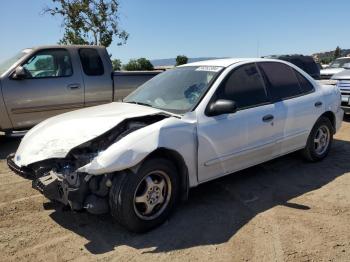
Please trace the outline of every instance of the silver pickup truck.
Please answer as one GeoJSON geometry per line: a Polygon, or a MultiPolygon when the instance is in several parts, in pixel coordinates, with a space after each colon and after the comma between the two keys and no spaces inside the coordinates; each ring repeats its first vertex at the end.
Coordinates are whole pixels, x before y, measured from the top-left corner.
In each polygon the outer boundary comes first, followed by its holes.
{"type": "Polygon", "coordinates": [[[25,49],[6,61],[0,63],[0,131],[11,132],[9,131],[27,129],[52,116],[77,109],[121,100],[133,90],[160,72],[156,71],[142,72],[113,72],[110,58],[105,48],[98,46],[67,46],[57,45],[55,46],[47,46],[25,49]]]}
{"type": "Polygon", "coordinates": [[[333,74],[332,80],[336,80],[337,86],[339,87],[342,97],[342,102],[341,104],[343,109],[345,113],[350,113],[350,63],[348,63],[343,67],[346,69],[341,72],[334,75],[333,74]]]}

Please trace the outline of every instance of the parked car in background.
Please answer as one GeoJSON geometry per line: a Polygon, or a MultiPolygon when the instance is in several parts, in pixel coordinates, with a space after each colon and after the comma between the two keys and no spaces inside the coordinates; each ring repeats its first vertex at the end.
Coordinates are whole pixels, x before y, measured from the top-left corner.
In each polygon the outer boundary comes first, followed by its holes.
{"type": "Polygon", "coordinates": [[[131,231],[143,232],[153,228],[165,221],[180,199],[187,199],[189,188],[295,151],[301,150],[308,161],[317,161],[326,157],[331,147],[333,135],[341,126],[343,112],[340,107],[340,91],[334,86],[321,86],[297,66],[281,60],[263,59],[220,59],[187,64],[165,72],[151,79],[125,98],[123,103],[113,103],[79,110],[54,117],[44,121],[29,131],[22,140],[16,154],[8,157],[8,166],[16,172],[34,179],[33,186],[48,198],[60,202],[74,210],[86,210],[94,214],[109,213],[121,224],[131,231]]]}
{"type": "Polygon", "coordinates": [[[350,63],[348,63],[344,65],[345,70],[337,74],[333,75],[332,80],[336,80],[337,87],[339,88],[342,96],[342,102],[341,106],[345,113],[350,113],[350,63]]]}
{"type": "Polygon", "coordinates": [[[296,55],[273,55],[271,56],[265,56],[265,58],[269,58],[278,59],[289,62],[297,66],[303,70],[316,80],[320,80],[320,69],[319,65],[315,62],[312,56],[296,55]]]}
{"type": "Polygon", "coordinates": [[[341,57],[343,58],[338,58],[331,63],[328,67],[322,70],[321,71],[321,79],[331,79],[333,75],[342,72],[344,69],[345,71],[344,65],[348,63],[350,63],[350,57],[341,57]]]}
{"type": "Polygon", "coordinates": [[[112,72],[112,66],[109,55],[104,47],[98,46],[58,46],[42,46],[23,50],[9,60],[0,63],[0,131],[6,131],[27,129],[52,116],[77,109],[121,100],[143,83],[159,73],[161,71],[139,72],[112,72]]]}

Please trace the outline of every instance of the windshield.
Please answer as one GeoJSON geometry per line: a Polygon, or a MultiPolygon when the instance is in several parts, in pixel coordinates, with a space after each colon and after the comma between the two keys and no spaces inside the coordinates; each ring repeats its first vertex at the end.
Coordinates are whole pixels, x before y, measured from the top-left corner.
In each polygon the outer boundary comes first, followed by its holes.
{"type": "Polygon", "coordinates": [[[181,114],[185,113],[193,109],[199,101],[213,81],[223,68],[214,66],[187,66],[173,69],[160,74],[145,83],[124,99],[124,102],[141,104],[153,107],[172,112],[172,113],[181,114]]]}
{"type": "Polygon", "coordinates": [[[343,68],[346,63],[350,63],[350,58],[343,58],[341,59],[337,59],[331,63],[329,67],[332,68],[343,68]]]}
{"type": "Polygon", "coordinates": [[[30,51],[29,49],[25,49],[8,59],[4,61],[0,62],[0,75],[1,75],[6,71],[15,63],[21,58],[25,55],[30,51]]]}

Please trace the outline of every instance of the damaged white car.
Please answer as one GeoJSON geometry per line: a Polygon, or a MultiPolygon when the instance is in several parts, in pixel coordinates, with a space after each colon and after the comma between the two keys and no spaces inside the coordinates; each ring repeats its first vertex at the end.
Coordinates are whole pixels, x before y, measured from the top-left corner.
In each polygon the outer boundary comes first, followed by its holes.
{"type": "Polygon", "coordinates": [[[23,139],[16,153],[8,157],[8,166],[16,172],[33,178],[33,186],[50,199],[59,201],[75,210],[84,210],[96,214],[110,212],[117,221],[131,231],[143,232],[163,223],[180,199],[186,199],[190,188],[205,182],[301,149],[306,158],[313,162],[323,159],[329,152],[334,134],[340,127],[343,115],[339,90],[333,86],[321,86],[299,68],[289,63],[271,59],[221,59],[188,64],[162,73],[141,86],[121,103],[114,103],[75,111],[50,118],[30,130],[23,139]]]}

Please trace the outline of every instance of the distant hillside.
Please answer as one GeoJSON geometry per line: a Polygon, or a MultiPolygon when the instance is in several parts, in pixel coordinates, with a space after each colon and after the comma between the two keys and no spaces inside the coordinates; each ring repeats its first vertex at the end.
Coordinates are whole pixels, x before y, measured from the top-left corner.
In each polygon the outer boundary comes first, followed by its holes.
{"type": "MultiPolygon", "coordinates": [[[[176,62],[175,58],[169,58],[165,59],[159,59],[151,60],[151,62],[155,67],[164,66],[173,66],[177,63],[176,62]]],[[[197,58],[189,58],[189,63],[192,62],[217,59],[216,57],[201,57],[197,58]]]]}
{"type": "MultiPolygon", "coordinates": [[[[330,51],[315,53],[311,56],[316,57],[321,61],[324,60],[333,60],[334,52],[334,50],[330,51]]],[[[341,49],[341,57],[350,55],[350,49],[341,49]]]]}

